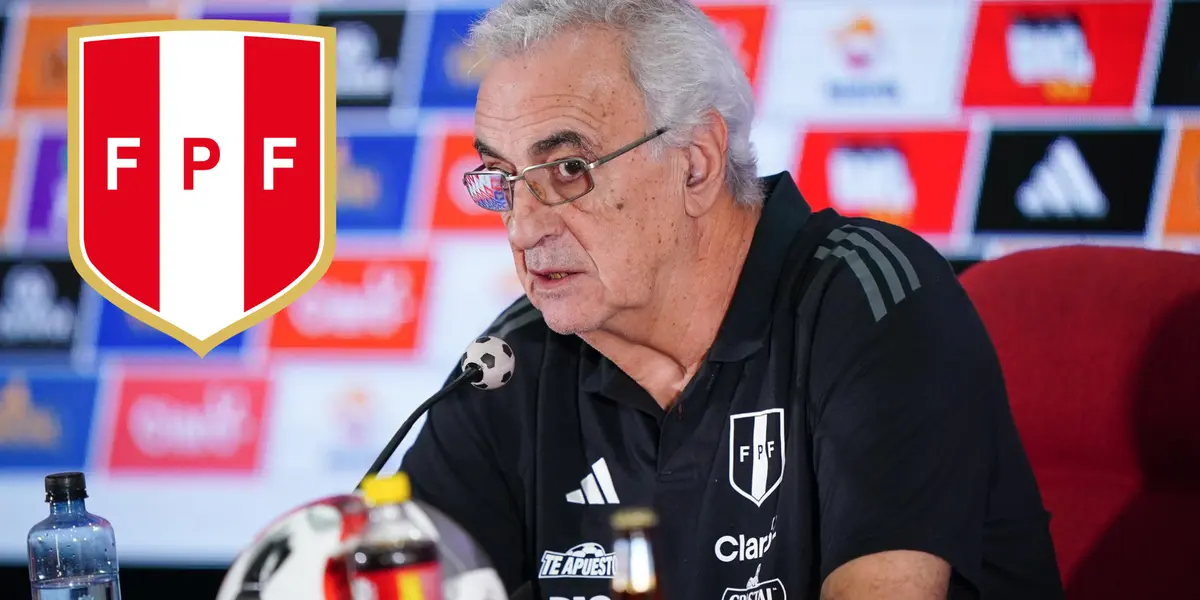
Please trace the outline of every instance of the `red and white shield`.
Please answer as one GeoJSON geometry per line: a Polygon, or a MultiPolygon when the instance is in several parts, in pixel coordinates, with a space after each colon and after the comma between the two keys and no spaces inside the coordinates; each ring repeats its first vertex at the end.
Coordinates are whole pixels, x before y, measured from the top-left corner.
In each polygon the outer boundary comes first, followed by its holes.
{"type": "Polygon", "coordinates": [[[69,30],[69,243],[72,260],[83,278],[103,296],[138,319],[174,337],[202,356],[225,340],[280,311],[319,280],[333,259],[335,235],[335,85],[333,28],[253,22],[179,20],[75,27],[69,30]]]}

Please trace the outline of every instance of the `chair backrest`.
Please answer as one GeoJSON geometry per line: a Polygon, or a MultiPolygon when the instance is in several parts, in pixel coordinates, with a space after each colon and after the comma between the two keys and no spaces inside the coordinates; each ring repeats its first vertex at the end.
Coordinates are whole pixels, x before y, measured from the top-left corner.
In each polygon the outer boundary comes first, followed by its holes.
{"type": "Polygon", "coordinates": [[[1098,542],[1129,500],[1112,500],[1114,486],[1131,490],[1124,498],[1132,498],[1153,489],[1200,490],[1200,255],[1130,248],[1069,246],[1016,253],[971,267],[960,277],[989,330],[1001,361],[1014,417],[1051,513],[1062,522],[1052,528],[1064,577],[1098,542]],[[1092,480],[1097,492],[1069,489],[1092,480]],[[1087,505],[1106,501],[1115,506],[1099,508],[1087,505]],[[1073,517],[1091,510],[1095,518],[1073,517]]]}

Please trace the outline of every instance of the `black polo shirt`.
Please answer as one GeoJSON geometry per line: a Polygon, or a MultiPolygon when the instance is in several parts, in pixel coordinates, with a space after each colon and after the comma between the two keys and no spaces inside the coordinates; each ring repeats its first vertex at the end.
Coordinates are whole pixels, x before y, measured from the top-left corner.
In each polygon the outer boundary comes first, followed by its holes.
{"type": "Polygon", "coordinates": [[[648,505],[660,512],[657,570],[666,597],[675,600],[816,600],[824,577],[853,558],[893,549],[919,550],[942,557],[953,566],[952,598],[1037,600],[1062,596],[1045,510],[1012,420],[996,355],[979,318],[947,262],[918,236],[881,222],[810,210],[787,172],[762,180],[768,197],[728,313],[703,365],[669,411],[664,411],[631,378],[577,337],[552,333],[526,298],[515,302],[486,332],[506,339],[516,354],[516,372],[508,386],[491,392],[468,388],[435,406],[403,463],[418,497],[440,508],[463,525],[487,551],[510,591],[531,584],[537,598],[599,600],[608,599],[612,562],[609,516],[619,506],[648,505]]]}

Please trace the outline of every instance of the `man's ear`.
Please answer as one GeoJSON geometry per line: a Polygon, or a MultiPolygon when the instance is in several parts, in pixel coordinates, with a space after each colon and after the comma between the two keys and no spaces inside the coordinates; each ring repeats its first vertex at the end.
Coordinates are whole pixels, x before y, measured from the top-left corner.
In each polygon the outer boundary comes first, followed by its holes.
{"type": "Polygon", "coordinates": [[[685,208],[690,217],[699,217],[711,210],[727,190],[725,185],[726,159],[728,149],[726,124],[722,116],[714,109],[706,114],[702,125],[694,128],[691,142],[685,149],[686,166],[685,181],[685,208]]]}

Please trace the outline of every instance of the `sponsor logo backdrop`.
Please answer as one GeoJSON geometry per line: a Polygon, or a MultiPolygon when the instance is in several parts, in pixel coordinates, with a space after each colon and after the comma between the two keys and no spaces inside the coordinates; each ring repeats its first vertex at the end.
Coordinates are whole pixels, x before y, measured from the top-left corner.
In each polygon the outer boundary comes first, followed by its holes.
{"type": "MultiPolygon", "coordinates": [[[[479,210],[466,199],[459,176],[479,163],[472,147],[471,111],[480,78],[489,66],[462,43],[470,24],[492,1],[427,2],[409,11],[402,2],[336,3],[230,2],[8,3],[0,13],[0,321],[0,524],[0,561],[24,561],[24,533],[43,516],[41,477],[54,470],[84,469],[91,485],[91,505],[120,531],[123,561],[225,562],[277,513],[315,497],[348,490],[404,417],[443,383],[465,345],[521,292],[499,216],[479,210]],[[180,344],[120,312],[80,282],[67,259],[65,216],[66,28],[75,25],[180,17],[326,24],[338,28],[338,257],[323,280],[291,307],[199,360],[180,344]],[[197,507],[181,519],[174,505],[197,507]]],[[[760,111],[753,132],[763,174],[790,169],[812,204],[909,226],[955,261],[969,261],[1031,247],[1084,241],[1200,251],[1200,116],[1200,45],[1190,33],[1200,26],[1200,4],[1160,0],[875,2],[828,3],[700,1],[748,74],[760,111]]]]}

